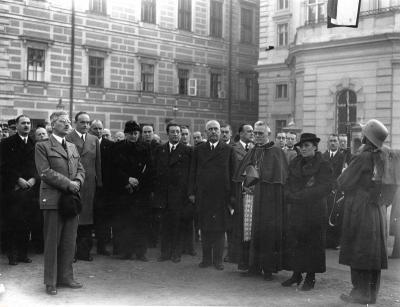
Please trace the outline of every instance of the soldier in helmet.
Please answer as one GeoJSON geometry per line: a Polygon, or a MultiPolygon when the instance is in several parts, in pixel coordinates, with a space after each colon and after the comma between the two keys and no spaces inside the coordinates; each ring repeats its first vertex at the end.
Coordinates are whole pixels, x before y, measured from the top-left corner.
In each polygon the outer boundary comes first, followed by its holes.
{"type": "Polygon", "coordinates": [[[385,237],[386,204],[382,196],[382,179],[384,163],[379,152],[388,134],[387,128],[379,120],[371,119],[363,128],[363,144],[358,155],[354,157],[347,169],[341,174],[337,181],[339,189],[344,190],[345,197],[343,223],[339,263],[350,266],[351,270],[351,279],[353,287],[349,295],[343,293],[340,298],[344,301],[352,303],[372,304],[376,302],[380,284],[381,269],[387,269],[387,257],[385,237]]]}

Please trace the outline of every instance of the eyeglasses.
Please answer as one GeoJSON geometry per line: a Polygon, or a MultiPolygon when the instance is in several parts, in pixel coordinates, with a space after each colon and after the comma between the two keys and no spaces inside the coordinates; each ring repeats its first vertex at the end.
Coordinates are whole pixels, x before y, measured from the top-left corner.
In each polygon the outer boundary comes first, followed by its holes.
{"type": "Polygon", "coordinates": [[[67,119],[60,119],[57,121],[63,124],[71,124],[71,121],[67,119]]]}
{"type": "Polygon", "coordinates": [[[261,136],[265,134],[264,132],[254,131],[253,130],[254,135],[260,135],[261,136]]]}

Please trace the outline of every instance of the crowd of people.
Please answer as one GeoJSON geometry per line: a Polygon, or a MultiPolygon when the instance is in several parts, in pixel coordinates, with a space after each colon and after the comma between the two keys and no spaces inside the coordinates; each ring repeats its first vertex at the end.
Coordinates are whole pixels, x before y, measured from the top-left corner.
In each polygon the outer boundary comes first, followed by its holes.
{"type": "MultiPolygon", "coordinates": [[[[94,242],[97,254],[147,262],[147,247],[160,247],[159,261],[180,262],[183,254],[195,256],[194,241],[201,241],[202,257],[199,268],[213,267],[218,270],[224,270],[224,262],[237,263],[242,276],[262,275],[266,281],[274,280],[274,274],[282,270],[293,271],[292,275],[282,286],[300,285],[303,292],[314,288],[317,274],[326,272],[325,248],[340,249],[339,263],[350,266],[353,288],[349,294],[342,294],[341,299],[347,302],[373,304],[377,300],[381,269],[387,268],[386,224],[386,207],[393,203],[397,175],[392,175],[392,185],[388,184],[388,168],[383,144],[388,134],[386,127],[378,120],[370,120],[363,128],[363,138],[351,152],[347,145],[347,139],[336,134],[329,135],[327,152],[321,153],[318,149],[320,138],[313,133],[277,132],[275,141],[271,140],[271,130],[264,121],[242,124],[235,138],[230,125],[211,120],[205,124],[205,139],[200,131],[191,132],[189,127],[170,122],[166,126],[167,140],[163,142],[155,132],[152,124],[140,124],[132,120],[125,122],[124,131],[117,131],[113,137],[100,120],[94,119],[86,112],[77,112],[72,124],[66,111],[56,111],[50,117],[50,123],[33,131],[29,116],[21,115],[8,125],[8,134],[0,141],[2,214],[1,223],[1,246],[11,265],[31,262],[28,253],[30,246],[44,255],[44,282],[47,294],[56,295],[58,287],[82,288],[82,284],[75,280],[72,267],[74,261],[93,261],[94,242]]],[[[392,257],[399,258],[399,242],[396,236],[392,257]]],[[[392,233],[398,234],[398,221],[394,218],[392,233]]]]}

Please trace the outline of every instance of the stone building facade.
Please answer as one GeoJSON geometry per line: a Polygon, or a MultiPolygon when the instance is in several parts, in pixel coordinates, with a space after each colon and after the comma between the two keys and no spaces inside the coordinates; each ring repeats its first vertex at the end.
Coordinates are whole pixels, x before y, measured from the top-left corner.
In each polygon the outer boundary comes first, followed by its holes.
{"type": "Polygon", "coordinates": [[[100,119],[113,131],[122,130],[126,120],[134,119],[140,122],[153,124],[156,131],[163,133],[167,122],[173,120],[181,124],[189,125],[192,130],[204,130],[204,123],[210,119],[225,121],[230,120],[234,127],[244,122],[255,122],[258,112],[258,92],[256,67],[258,55],[259,0],[112,0],[75,0],[75,20],[73,29],[71,1],[57,0],[0,0],[0,120],[4,121],[24,112],[37,122],[47,118],[55,109],[64,107],[67,112],[70,108],[72,31],[74,32],[73,99],[73,115],[82,110],[89,112],[92,119],[100,119]]]}
{"type": "Polygon", "coordinates": [[[259,116],[269,121],[274,133],[291,122],[306,132],[315,133],[322,138],[321,147],[325,148],[329,133],[345,133],[348,127],[352,127],[353,137],[359,136],[360,124],[372,118],[380,120],[388,127],[390,135],[387,144],[395,148],[400,148],[400,42],[400,0],[362,0],[361,5],[358,28],[327,28],[326,13],[327,0],[260,0],[260,55],[257,69],[259,73],[259,116]]]}

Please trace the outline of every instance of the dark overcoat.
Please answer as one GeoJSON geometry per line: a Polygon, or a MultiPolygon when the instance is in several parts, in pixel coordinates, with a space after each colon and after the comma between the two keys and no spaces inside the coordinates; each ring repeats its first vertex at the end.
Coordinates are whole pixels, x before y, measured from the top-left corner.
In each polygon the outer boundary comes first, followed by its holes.
{"type": "Polygon", "coordinates": [[[2,140],[1,145],[1,163],[0,168],[2,179],[1,194],[4,218],[11,223],[6,223],[9,227],[18,229],[20,223],[25,224],[35,211],[38,210],[38,204],[33,200],[37,200],[37,195],[38,190],[36,186],[39,182],[35,164],[35,142],[29,137],[26,145],[18,134],[15,134],[2,140]],[[28,190],[16,189],[18,178],[28,180],[35,177],[36,181],[36,185],[28,190]]]}
{"type": "Polygon", "coordinates": [[[342,172],[344,165],[346,161],[346,157],[343,151],[338,150],[337,152],[331,160],[330,155],[330,151],[328,151],[324,152],[323,157],[323,158],[329,162],[332,168],[333,174],[333,178],[336,179],[339,177],[342,172]]]}
{"type": "Polygon", "coordinates": [[[379,270],[387,268],[387,261],[386,238],[387,233],[386,224],[386,204],[382,197],[381,190],[382,186],[372,179],[375,171],[375,175],[383,172],[383,163],[378,152],[374,151],[371,145],[365,145],[361,150],[360,154],[355,156],[348,167],[337,180],[339,188],[345,192],[344,214],[343,218],[342,231],[341,246],[339,258],[339,263],[349,266],[354,269],[367,270],[379,270]]]}
{"type": "Polygon", "coordinates": [[[66,140],[75,144],[80,156],[81,162],[85,170],[85,181],[80,191],[82,206],[82,211],[79,217],[79,225],[88,225],[93,224],[93,205],[96,188],[102,186],[101,165],[101,160],[100,147],[98,138],[90,134],[86,134],[85,143],[78,135],[74,129],[71,133],[66,136],[66,140]]]}
{"type": "Polygon", "coordinates": [[[289,164],[289,174],[285,192],[286,200],[290,205],[289,222],[289,243],[288,247],[289,263],[289,268],[294,271],[303,272],[313,272],[318,273],[325,272],[326,268],[325,259],[325,236],[327,220],[326,198],[330,192],[332,184],[332,171],[328,162],[322,158],[321,152],[316,152],[315,156],[311,158],[305,158],[298,156],[289,164]]]}
{"type": "Polygon", "coordinates": [[[211,150],[209,142],[200,144],[194,148],[190,172],[189,191],[189,195],[195,195],[199,218],[200,230],[207,232],[226,232],[229,215],[229,209],[231,198],[234,194],[233,183],[233,174],[236,168],[236,157],[233,147],[220,141],[215,149],[211,150]]]}
{"type": "Polygon", "coordinates": [[[155,180],[155,192],[157,207],[180,211],[186,206],[188,205],[188,189],[189,173],[192,153],[192,149],[184,144],[178,143],[175,150],[171,153],[170,152],[169,143],[168,142],[158,147],[155,151],[154,160],[156,173],[155,180]]]}

